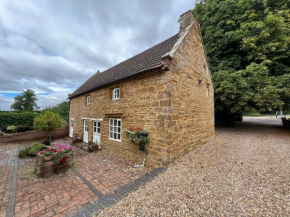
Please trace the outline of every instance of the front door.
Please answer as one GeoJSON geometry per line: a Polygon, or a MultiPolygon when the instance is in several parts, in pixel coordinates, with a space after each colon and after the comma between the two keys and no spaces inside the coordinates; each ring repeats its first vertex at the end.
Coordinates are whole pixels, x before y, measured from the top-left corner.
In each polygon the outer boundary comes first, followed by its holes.
{"type": "Polygon", "coordinates": [[[99,145],[100,143],[100,137],[101,133],[100,128],[100,121],[93,121],[93,142],[98,142],[99,145]]]}
{"type": "Polygon", "coordinates": [[[72,137],[73,137],[73,119],[70,119],[70,131],[68,132],[70,132],[69,136],[72,137]]]}
{"type": "Polygon", "coordinates": [[[89,131],[88,127],[89,129],[88,120],[84,120],[84,128],[83,141],[86,143],[88,143],[88,132],[89,131]]]}

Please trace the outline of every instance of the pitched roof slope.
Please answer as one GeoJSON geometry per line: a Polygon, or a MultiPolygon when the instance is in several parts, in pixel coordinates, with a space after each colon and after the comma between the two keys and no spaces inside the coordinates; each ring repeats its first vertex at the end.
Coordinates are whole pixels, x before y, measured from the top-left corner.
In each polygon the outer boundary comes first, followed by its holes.
{"type": "Polygon", "coordinates": [[[119,80],[130,77],[137,74],[154,69],[161,68],[163,65],[162,56],[171,50],[174,45],[178,39],[178,33],[170,38],[135,56],[125,61],[120,63],[113,67],[101,73],[97,73],[95,74],[83,84],[75,91],[71,94],[69,96],[70,99],[77,96],[88,92],[119,80]]]}

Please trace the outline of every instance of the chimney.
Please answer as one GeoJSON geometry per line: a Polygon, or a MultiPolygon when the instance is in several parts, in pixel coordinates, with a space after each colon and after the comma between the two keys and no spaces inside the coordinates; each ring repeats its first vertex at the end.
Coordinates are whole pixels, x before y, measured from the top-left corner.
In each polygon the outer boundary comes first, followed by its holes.
{"type": "Polygon", "coordinates": [[[98,70],[96,74],[100,74],[101,72],[98,70]]]}
{"type": "Polygon", "coordinates": [[[181,33],[182,32],[196,20],[191,10],[190,10],[186,12],[181,15],[178,21],[180,25],[179,33],[181,33]]]}

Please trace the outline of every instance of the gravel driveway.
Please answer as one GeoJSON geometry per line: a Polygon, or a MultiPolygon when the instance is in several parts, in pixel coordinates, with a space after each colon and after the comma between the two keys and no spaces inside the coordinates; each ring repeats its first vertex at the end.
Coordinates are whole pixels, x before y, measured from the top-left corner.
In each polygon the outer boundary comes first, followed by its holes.
{"type": "Polygon", "coordinates": [[[102,211],[99,216],[290,216],[290,131],[276,126],[260,126],[241,124],[234,128],[229,128],[217,129],[215,140],[192,151],[188,154],[169,166],[167,171],[148,184],[142,187],[138,190],[116,204],[102,211]]]}

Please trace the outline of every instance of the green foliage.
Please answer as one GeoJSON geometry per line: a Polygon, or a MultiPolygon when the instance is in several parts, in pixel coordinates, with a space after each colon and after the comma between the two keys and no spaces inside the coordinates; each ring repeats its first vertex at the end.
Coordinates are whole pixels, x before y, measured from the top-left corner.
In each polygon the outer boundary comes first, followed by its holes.
{"type": "Polygon", "coordinates": [[[33,111],[23,111],[19,112],[13,111],[6,112],[4,111],[0,111],[0,127],[2,128],[6,128],[6,127],[11,125],[14,126],[20,126],[24,125],[29,126],[33,126],[33,121],[35,117],[39,114],[39,112],[33,111]]]}
{"type": "Polygon", "coordinates": [[[0,136],[2,136],[6,134],[4,132],[0,130],[0,136]]]}
{"type": "Polygon", "coordinates": [[[41,131],[48,131],[57,130],[63,126],[64,122],[59,115],[54,113],[50,111],[47,111],[42,114],[38,115],[34,120],[34,126],[36,130],[41,131]]]}
{"type": "Polygon", "coordinates": [[[290,55],[290,24],[289,1],[285,0],[259,0],[255,1],[251,0],[201,0],[197,4],[193,12],[201,24],[201,29],[214,81],[215,93],[215,102],[216,110],[221,111],[227,111],[240,113],[247,112],[254,108],[258,110],[289,108],[290,102],[290,63],[289,59],[290,55]]]}
{"type": "Polygon", "coordinates": [[[67,101],[63,101],[63,102],[55,106],[44,109],[44,111],[49,111],[59,114],[63,120],[67,121],[68,120],[69,112],[69,102],[67,101]]]}
{"type": "Polygon", "coordinates": [[[16,128],[16,126],[7,126],[7,130],[10,131],[14,131],[16,128]]]}
{"type": "Polygon", "coordinates": [[[25,148],[21,150],[20,149],[19,156],[20,158],[25,157],[29,155],[29,151],[31,150],[31,147],[27,147],[25,148]]]}
{"type": "Polygon", "coordinates": [[[18,111],[32,111],[39,108],[36,103],[36,102],[38,99],[36,98],[35,91],[31,90],[32,89],[28,89],[24,91],[19,95],[14,98],[15,102],[11,105],[11,109],[18,111]]]}
{"type": "Polygon", "coordinates": [[[29,155],[34,156],[36,155],[36,153],[44,149],[45,146],[43,144],[35,142],[36,143],[33,143],[31,148],[28,152],[29,155]]]}
{"type": "Polygon", "coordinates": [[[130,129],[126,129],[126,137],[130,140],[137,144],[139,144],[141,142],[145,144],[149,143],[149,139],[147,131],[144,129],[140,129],[142,128],[137,129],[129,128],[130,129]]]}

